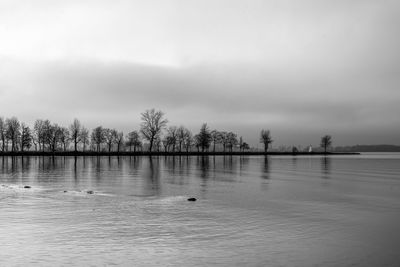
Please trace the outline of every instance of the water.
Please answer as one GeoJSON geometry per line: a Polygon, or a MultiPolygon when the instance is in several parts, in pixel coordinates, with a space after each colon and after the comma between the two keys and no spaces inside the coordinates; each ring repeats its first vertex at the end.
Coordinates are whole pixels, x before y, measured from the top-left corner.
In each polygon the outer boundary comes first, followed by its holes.
{"type": "Polygon", "coordinates": [[[110,157],[60,157],[0,158],[0,266],[108,266],[112,265],[129,266],[304,266],[400,266],[400,154],[364,154],[362,155],[322,157],[236,157],[110,157]],[[197,197],[197,202],[187,202],[187,197],[197,197]],[[27,184],[33,188],[22,188],[27,184]]]}

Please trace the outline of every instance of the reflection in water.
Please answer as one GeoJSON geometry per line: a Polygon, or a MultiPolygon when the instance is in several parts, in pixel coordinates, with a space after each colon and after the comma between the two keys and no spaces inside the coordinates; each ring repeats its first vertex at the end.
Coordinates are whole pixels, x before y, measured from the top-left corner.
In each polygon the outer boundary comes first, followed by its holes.
{"type": "Polygon", "coordinates": [[[207,156],[198,156],[197,159],[198,164],[199,168],[201,171],[201,175],[200,175],[203,180],[207,180],[209,178],[210,170],[209,157],[207,156]]]}
{"type": "Polygon", "coordinates": [[[240,174],[241,176],[244,172],[248,171],[249,161],[249,157],[245,156],[240,156],[239,159],[239,166],[240,174]]]}
{"type": "Polygon", "coordinates": [[[264,156],[263,163],[261,170],[261,178],[268,180],[270,179],[270,169],[269,160],[268,156],[264,156]]]}
{"type": "Polygon", "coordinates": [[[160,182],[160,158],[157,156],[154,157],[150,156],[148,158],[148,167],[145,173],[145,178],[144,176],[145,182],[145,193],[149,196],[155,196],[160,195],[161,191],[160,182]]]}
{"type": "Polygon", "coordinates": [[[253,266],[398,266],[400,256],[396,249],[400,244],[400,193],[400,158],[370,158],[356,155],[343,157],[336,156],[322,158],[314,156],[282,157],[216,157],[75,157],[0,157],[0,215],[0,238],[4,244],[1,250],[1,266],[72,266],[105,265],[132,266],[139,262],[147,266],[199,266],[206,265],[239,266],[245,264],[253,266]],[[317,179],[322,175],[335,177],[334,181],[317,179]],[[186,196],[198,197],[198,202],[188,202],[186,196]],[[93,190],[94,194],[88,194],[83,190],[93,190]],[[31,185],[31,189],[24,189],[23,185],[31,185]]]}
{"type": "Polygon", "coordinates": [[[77,156],[74,156],[74,173],[73,171],[74,175],[74,180],[78,180],[77,167],[77,156]]]}
{"type": "Polygon", "coordinates": [[[326,156],[321,158],[321,168],[322,178],[327,179],[331,177],[331,158],[326,156]]]}
{"type": "Polygon", "coordinates": [[[229,155],[231,156],[223,156],[223,164],[224,170],[226,170],[230,172],[233,172],[234,166],[235,163],[236,165],[236,158],[235,156],[235,161],[233,161],[233,156],[229,155]]]}

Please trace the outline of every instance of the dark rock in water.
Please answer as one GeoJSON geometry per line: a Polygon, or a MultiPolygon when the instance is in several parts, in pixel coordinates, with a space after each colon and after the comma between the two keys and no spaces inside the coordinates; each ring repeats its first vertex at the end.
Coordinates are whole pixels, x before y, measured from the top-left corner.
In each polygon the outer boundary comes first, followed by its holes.
{"type": "Polygon", "coordinates": [[[26,189],[30,189],[32,187],[27,185],[23,187],[26,189]]]}
{"type": "Polygon", "coordinates": [[[197,199],[192,197],[187,199],[189,201],[196,201],[197,199]]]}
{"type": "Polygon", "coordinates": [[[89,191],[88,189],[87,194],[94,194],[94,191],[90,190],[89,191]]]}

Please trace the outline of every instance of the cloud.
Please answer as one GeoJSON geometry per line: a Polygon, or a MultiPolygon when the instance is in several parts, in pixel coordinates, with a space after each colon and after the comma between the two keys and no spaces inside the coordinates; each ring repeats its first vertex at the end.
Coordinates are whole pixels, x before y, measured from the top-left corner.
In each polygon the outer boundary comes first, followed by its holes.
{"type": "MultiPolygon", "coordinates": [[[[333,131],[338,134],[348,132],[349,128],[361,134],[370,127],[374,129],[383,129],[381,135],[377,134],[375,139],[384,138],[386,128],[399,133],[396,102],[400,99],[400,93],[395,89],[399,78],[390,75],[382,77],[379,81],[373,77],[373,84],[367,79],[360,81],[357,77],[353,78],[346,76],[332,78],[329,74],[314,77],[306,71],[294,73],[272,73],[255,65],[235,66],[236,67],[209,65],[181,69],[149,66],[125,63],[79,62],[72,63],[55,62],[25,65],[18,62],[19,75],[9,80],[3,78],[2,84],[9,84],[5,87],[6,97],[2,97],[1,106],[26,118],[26,114],[35,115],[29,119],[49,116],[54,120],[66,124],[75,117],[79,117],[91,127],[101,124],[111,127],[121,127],[125,130],[139,125],[140,112],[153,107],[161,109],[166,112],[172,124],[184,124],[196,131],[202,122],[208,122],[213,128],[236,129],[248,135],[252,134],[244,129],[251,129],[256,132],[261,128],[268,127],[274,129],[288,141],[290,134],[284,131],[295,131],[301,128],[308,129],[304,134],[320,134],[324,131],[333,131]]],[[[306,136],[296,136],[291,139],[304,140],[306,136]]]]}

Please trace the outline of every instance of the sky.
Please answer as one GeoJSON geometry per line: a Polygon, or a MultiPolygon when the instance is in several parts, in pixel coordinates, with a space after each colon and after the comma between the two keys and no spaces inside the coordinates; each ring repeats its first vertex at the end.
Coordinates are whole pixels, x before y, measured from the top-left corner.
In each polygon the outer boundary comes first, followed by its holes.
{"type": "Polygon", "coordinates": [[[0,0],[0,117],[15,117],[31,125],[37,118],[46,119],[67,126],[77,117],[89,130],[99,125],[122,130],[126,133],[140,128],[140,112],[153,108],[164,111],[170,125],[184,125],[196,133],[204,122],[212,129],[234,131],[253,146],[259,146],[259,131],[270,128],[275,147],[282,145],[318,145],[322,135],[331,134],[335,145],[376,144],[400,144],[400,52],[400,2],[393,0],[378,1],[374,0],[203,0],[199,1],[189,0],[73,0],[65,1],[43,0],[0,0]]]}

